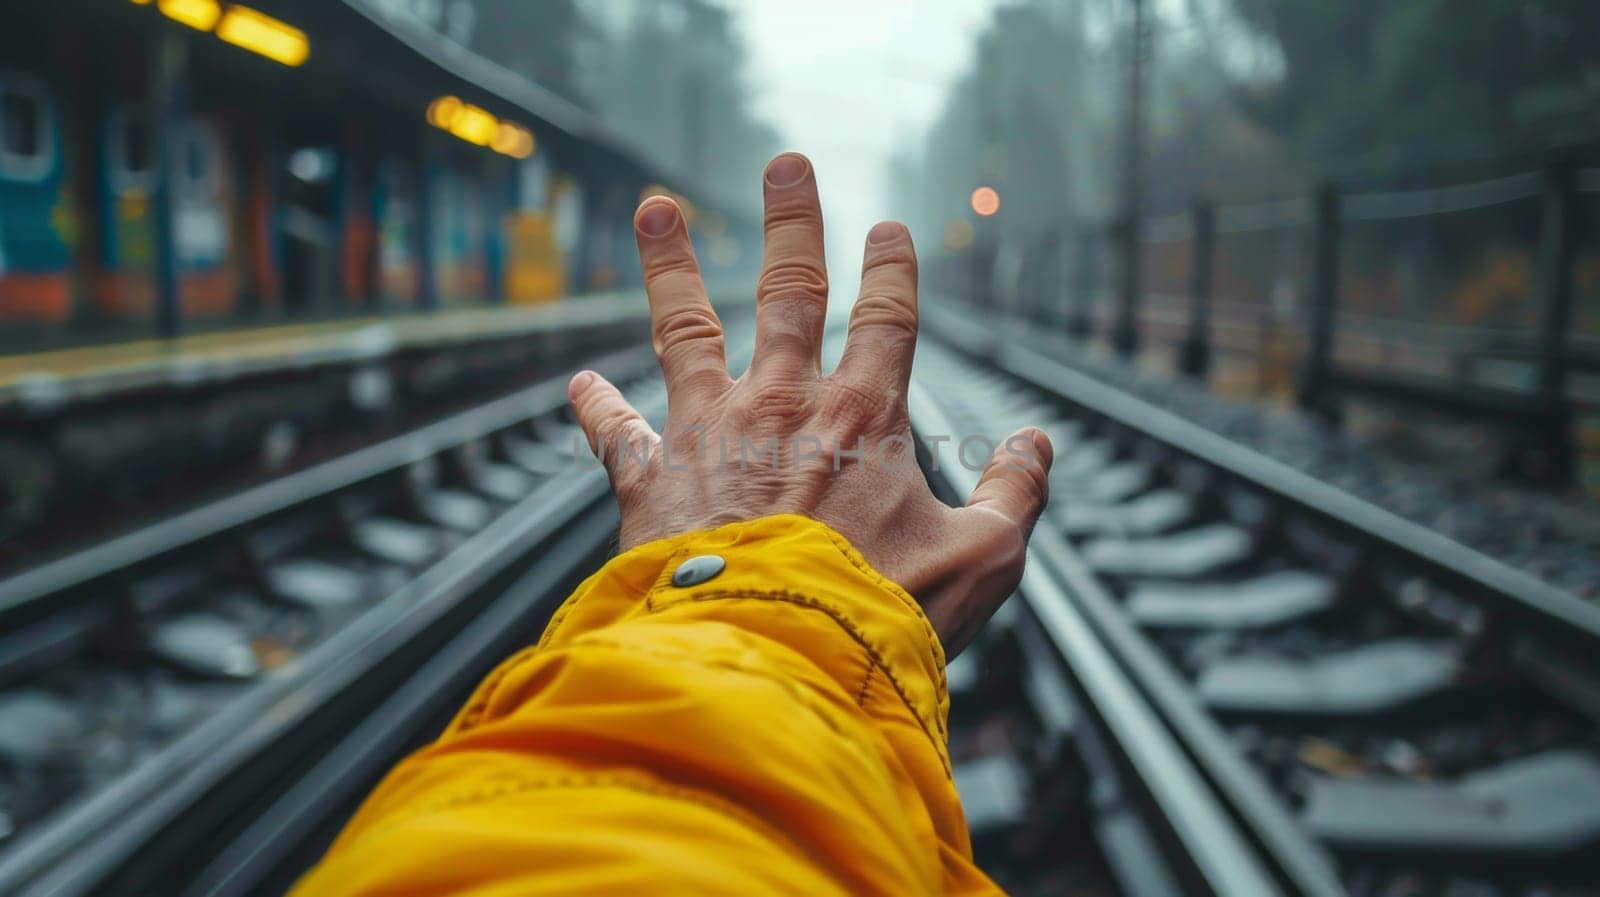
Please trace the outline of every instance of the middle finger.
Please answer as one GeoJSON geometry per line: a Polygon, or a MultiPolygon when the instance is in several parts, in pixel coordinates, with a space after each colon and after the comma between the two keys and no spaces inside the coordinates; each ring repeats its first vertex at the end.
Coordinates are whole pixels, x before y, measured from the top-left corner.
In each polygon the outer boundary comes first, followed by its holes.
{"type": "Polygon", "coordinates": [[[793,375],[818,376],[828,288],[823,238],[823,223],[814,172],[807,158],[797,153],[784,153],[769,163],[764,180],[765,218],[765,245],[762,271],[757,286],[757,334],[751,366],[753,376],[772,371],[793,375]]]}

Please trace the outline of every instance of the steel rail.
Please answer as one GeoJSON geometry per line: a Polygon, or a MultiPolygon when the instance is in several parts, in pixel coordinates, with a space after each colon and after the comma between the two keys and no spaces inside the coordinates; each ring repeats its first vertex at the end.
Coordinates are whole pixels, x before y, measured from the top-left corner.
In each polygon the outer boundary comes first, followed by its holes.
{"type": "MultiPolygon", "coordinates": [[[[566,401],[566,378],[557,377],[390,439],[245,490],[0,580],[0,619],[113,572],[171,552],[379,476],[538,415],[560,408],[566,401]]],[[[609,376],[623,376],[646,369],[654,361],[648,347],[633,347],[602,356],[591,365],[609,376]]]]}
{"type": "Polygon", "coordinates": [[[0,860],[0,894],[62,894],[93,893],[93,883],[149,838],[143,834],[170,823],[245,764],[271,763],[268,751],[281,745],[317,712],[372,674],[378,666],[457,609],[466,606],[514,562],[569,525],[575,515],[607,495],[606,478],[596,470],[548,481],[409,583],[287,667],[223,707],[216,714],[107,787],[92,794],[21,841],[0,860]]]}
{"type": "MultiPolygon", "coordinates": [[[[1043,521],[1037,529],[1019,592],[1052,641],[1102,719],[1209,889],[1218,896],[1283,894],[1282,889],[1174,737],[1083,613],[1077,591],[1084,584],[1064,577],[1054,547],[1040,548],[1050,541],[1049,523],[1043,521]]],[[[952,434],[951,421],[926,388],[913,380],[910,407],[914,429],[921,433],[952,434]]],[[[978,475],[961,463],[958,448],[948,439],[937,444],[939,474],[958,496],[970,494],[978,475]]],[[[1320,890],[1307,893],[1332,895],[1343,892],[1320,890]]]]}
{"type": "Polygon", "coordinates": [[[997,367],[1037,387],[1264,490],[1278,500],[1353,531],[1386,548],[1404,553],[1428,568],[1436,576],[1463,585],[1490,598],[1558,622],[1591,637],[1600,637],[1600,607],[1461,543],[1174,414],[1100,382],[1029,347],[1013,343],[991,360],[997,367]]]}
{"type": "MultiPolygon", "coordinates": [[[[960,337],[949,341],[959,352],[1128,431],[1258,488],[1283,505],[1357,535],[1358,543],[1406,562],[1438,580],[1463,588],[1489,605],[1508,608],[1530,623],[1587,642],[1600,632],[1600,608],[1499,561],[1149,403],[1045,356],[1027,333],[1008,331],[972,335],[941,308],[923,317],[932,333],[960,337]]],[[[1030,554],[1055,568],[1099,634],[1166,719],[1211,780],[1300,891],[1319,894],[1344,893],[1328,854],[1305,834],[1257,771],[1247,763],[1176,671],[1135,626],[1073,546],[1047,519],[1036,529],[1030,554]]]]}

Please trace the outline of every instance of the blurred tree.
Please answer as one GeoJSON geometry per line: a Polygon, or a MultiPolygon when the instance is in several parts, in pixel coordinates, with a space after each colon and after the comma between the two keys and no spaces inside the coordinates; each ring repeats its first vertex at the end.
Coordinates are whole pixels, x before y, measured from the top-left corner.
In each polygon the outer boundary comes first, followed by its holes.
{"type": "Polygon", "coordinates": [[[979,38],[972,68],[955,84],[929,134],[894,160],[895,206],[906,209],[914,227],[929,234],[949,235],[949,250],[965,243],[975,227],[978,242],[1032,238],[1065,222],[1104,214],[1110,203],[1109,182],[1104,176],[1111,155],[1116,97],[1105,88],[1103,47],[1089,37],[1095,18],[1105,12],[1105,0],[1021,3],[999,8],[979,38]],[[1001,214],[978,223],[968,203],[972,189],[985,184],[994,187],[1001,196],[1001,214]]]}
{"type": "Polygon", "coordinates": [[[748,205],[747,191],[727,189],[756,179],[777,144],[776,132],[749,112],[749,91],[743,81],[744,47],[724,6],[707,0],[470,0],[470,45],[473,50],[561,96],[596,112],[664,169],[688,180],[697,193],[730,208],[748,205]]]}
{"type": "Polygon", "coordinates": [[[1237,16],[1277,45],[1282,55],[1283,75],[1274,85],[1250,85],[1239,92],[1243,107],[1273,129],[1295,139],[1304,153],[1321,167],[1387,171],[1398,165],[1431,165],[1440,160],[1497,156],[1600,138],[1600,57],[1594,46],[1600,35],[1600,4],[1592,0],[1406,0],[1232,0],[1237,16]]]}
{"type": "Polygon", "coordinates": [[[776,131],[749,112],[749,91],[743,79],[746,52],[727,9],[708,0],[633,0],[629,2],[588,1],[582,6],[593,15],[605,40],[582,70],[582,89],[592,98],[593,106],[671,170],[683,173],[726,208],[748,207],[751,199],[744,185],[755,182],[778,143],[776,131]]]}

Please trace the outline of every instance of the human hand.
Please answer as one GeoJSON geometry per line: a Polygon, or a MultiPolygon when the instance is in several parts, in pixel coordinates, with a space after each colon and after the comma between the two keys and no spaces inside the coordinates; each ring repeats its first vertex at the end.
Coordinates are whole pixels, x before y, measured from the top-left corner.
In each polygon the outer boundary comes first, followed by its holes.
{"type": "Polygon", "coordinates": [[[1028,535],[1046,502],[1051,446],[1043,431],[1028,427],[999,443],[965,507],[949,508],[933,495],[917,463],[907,407],[908,385],[918,326],[916,260],[909,231],[898,222],[879,222],[868,234],[860,293],[852,311],[846,345],[837,369],[824,376],[820,359],[828,292],[821,212],[813,170],[806,157],[788,152],[771,161],[765,175],[765,253],[756,291],[756,338],[750,369],[736,380],[728,375],[722,324],[709,303],[680,208],[666,196],[646,199],[635,214],[635,229],[651,311],[653,344],[667,385],[668,417],[659,435],[611,384],[594,372],[579,372],[568,389],[579,422],[607,471],[620,507],[622,549],[685,532],[786,512],[821,520],[846,537],[873,566],[917,598],[953,658],[1013,590],[1021,577],[1028,535]]]}

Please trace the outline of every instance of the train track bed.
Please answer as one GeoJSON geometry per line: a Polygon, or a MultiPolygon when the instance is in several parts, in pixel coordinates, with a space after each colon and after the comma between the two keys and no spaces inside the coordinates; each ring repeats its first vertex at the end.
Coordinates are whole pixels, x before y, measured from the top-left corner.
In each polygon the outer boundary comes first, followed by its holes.
{"type": "MultiPolygon", "coordinates": [[[[1093,771],[1070,751],[1062,732],[1084,730],[1063,715],[1068,697],[1059,673],[1045,684],[1046,714],[1022,691],[1017,634],[997,627],[951,671],[951,749],[957,783],[963,794],[979,861],[1015,895],[1056,894],[1065,891],[1089,897],[1163,893],[1123,887],[1091,822],[1127,808],[1106,798],[1106,788],[1121,775],[1101,759],[1093,771]],[[1042,802],[1031,793],[1041,786],[1050,799],[1042,802]]],[[[410,732],[409,746],[432,736],[481,672],[472,666],[495,662],[507,649],[472,652],[472,663],[462,664],[462,652],[441,651],[426,659],[410,681],[355,731],[320,753],[320,758],[250,823],[207,847],[208,864],[190,879],[183,897],[280,894],[320,854],[354,805],[408,743],[388,734],[400,728],[410,732]],[[459,687],[454,699],[433,701],[444,715],[431,719],[408,706],[407,691],[440,692],[433,679],[457,679],[459,687]]],[[[1153,859],[1135,824],[1119,814],[1113,822],[1120,833],[1110,842],[1123,846],[1122,867],[1147,868],[1153,859]]],[[[649,416],[662,409],[659,380],[652,372],[625,393],[649,416]]],[[[535,427],[538,442],[571,437],[567,417],[542,416],[543,428],[535,427]]],[[[730,342],[730,359],[741,366],[749,350],[747,339],[730,342]]],[[[471,625],[499,625],[487,614],[471,625]]],[[[518,644],[526,644],[538,625],[530,625],[518,644]]],[[[1133,883],[1152,880],[1146,870],[1133,883]]],[[[1037,684],[1040,674],[1026,677],[1037,684]]]]}
{"type": "MultiPolygon", "coordinates": [[[[1184,378],[1147,372],[1107,354],[1089,351],[1064,337],[1038,335],[1036,331],[1007,330],[998,339],[1035,353],[1171,413],[1497,559],[1566,591],[1600,601],[1600,512],[1590,503],[1567,502],[1477,480],[1446,476],[1437,469],[1386,455],[1304,415],[1222,399],[1198,383],[1184,378]]],[[[935,305],[926,312],[931,322],[952,333],[961,312],[935,305]]]]}
{"type": "Polygon", "coordinates": [[[1428,530],[1071,369],[1023,352],[924,343],[918,353],[918,382],[953,432],[1002,437],[1019,425],[1042,424],[1056,443],[1051,505],[1034,538],[1029,567],[1060,576],[1071,614],[1090,625],[1220,799],[1287,891],[1307,894],[1562,897],[1593,893],[1600,876],[1590,859],[1600,840],[1600,612],[1592,603],[1428,530]]]}
{"type": "Polygon", "coordinates": [[[956,783],[961,796],[977,863],[1009,894],[1021,896],[1068,893],[1097,897],[1136,893],[1121,886],[1107,849],[1096,839],[1097,810],[1090,784],[1091,771],[1075,749],[1071,698],[1056,679],[1047,684],[1062,689],[1052,694],[1069,708],[1061,718],[1042,713],[1025,687],[1029,671],[1021,653],[1015,612],[1009,612],[988,636],[973,645],[948,668],[951,698],[950,749],[956,783]]]}
{"type": "MultiPolygon", "coordinates": [[[[567,587],[603,554],[615,524],[603,473],[573,459],[579,432],[566,405],[566,375],[562,373],[511,395],[0,580],[0,861],[0,891],[7,893],[169,893],[183,855],[249,821],[243,808],[317,758],[421,664],[440,656],[479,618],[515,619],[520,627],[486,635],[510,643],[450,656],[451,674],[432,676],[424,692],[476,671],[537,635],[537,612],[548,613],[567,587]],[[536,566],[547,585],[533,592],[515,587],[536,566]],[[184,850],[150,850],[176,828],[184,850]]],[[[665,398],[648,345],[589,359],[644,409],[661,409],[665,398]]],[[[413,711],[398,718],[412,728],[432,717],[413,711]]],[[[388,743],[371,737],[356,742],[366,752],[388,743]]]]}
{"type": "Polygon", "coordinates": [[[458,310],[379,321],[345,322],[216,333],[176,340],[5,358],[0,360],[0,443],[0,575],[107,538],[118,532],[359,449],[569,370],[582,359],[648,338],[647,304],[638,292],[581,297],[548,307],[458,310]]]}

